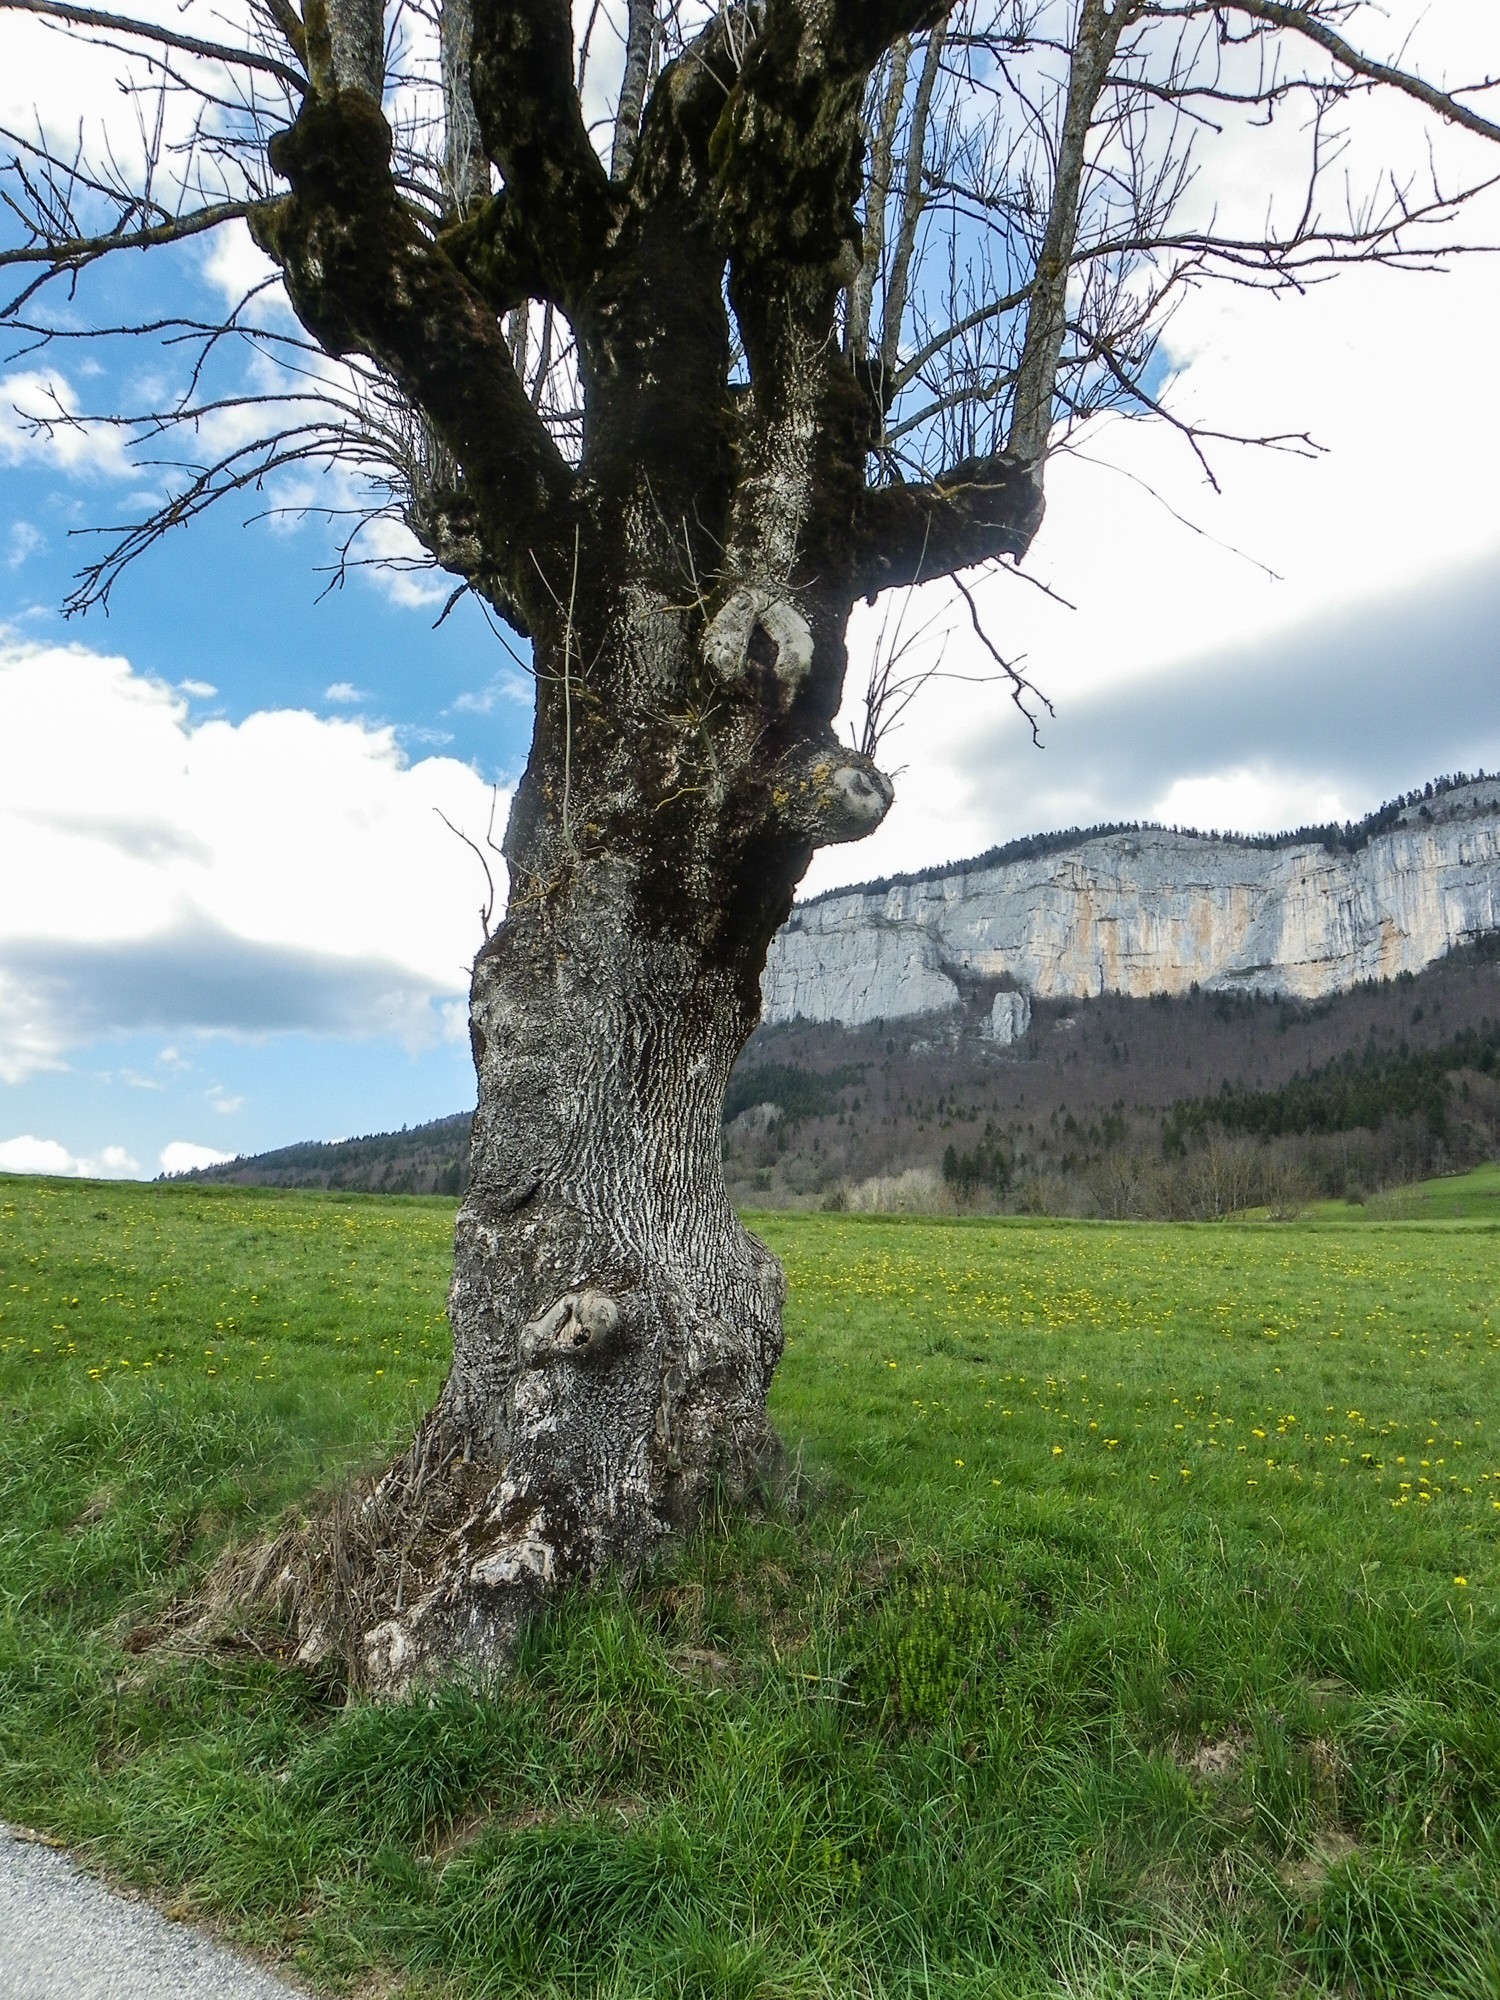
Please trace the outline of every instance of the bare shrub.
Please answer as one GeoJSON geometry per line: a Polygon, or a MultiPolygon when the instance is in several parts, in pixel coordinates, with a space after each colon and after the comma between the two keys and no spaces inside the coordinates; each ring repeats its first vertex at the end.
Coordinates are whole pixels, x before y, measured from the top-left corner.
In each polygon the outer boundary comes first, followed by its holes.
{"type": "Polygon", "coordinates": [[[1095,1205],[1088,1187],[1074,1178],[1050,1169],[1028,1175],[1018,1188],[1015,1205],[1017,1212],[1030,1215],[1057,1217],[1075,1217],[1091,1213],[1095,1205]]]}
{"type": "Polygon", "coordinates": [[[847,1208],[853,1212],[876,1213],[950,1213],[954,1211],[954,1201],[940,1174],[931,1166],[908,1167],[899,1174],[869,1177],[847,1189],[847,1208]]]}
{"type": "Polygon", "coordinates": [[[1116,1221],[1153,1218],[1160,1212],[1160,1171],[1156,1162],[1142,1152],[1121,1147],[1106,1152],[1091,1163],[1083,1178],[1101,1217],[1116,1221]]]}

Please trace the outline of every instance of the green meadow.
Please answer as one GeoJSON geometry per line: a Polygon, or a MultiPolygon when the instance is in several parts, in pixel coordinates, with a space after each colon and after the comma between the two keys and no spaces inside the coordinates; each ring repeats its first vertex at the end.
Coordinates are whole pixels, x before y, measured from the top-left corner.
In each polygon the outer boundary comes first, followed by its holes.
{"type": "Polygon", "coordinates": [[[808,1215],[755,1218],[789,1268],[788,1348],[774,1397],[790,1471],[762,1514],[719,1523],[630,1588],[567,1603],[531,1633],[506,1681],[370,1708],[245,1648],[198,1656],[151,1643],[158,1615],[226,1546],[398,1446],[443,1377],[450,1203],[421,1200],[0,1180],[0,1812],[327,1991],[549,2000],[982,2000],[1333,1996],[1498,2000],[1500,1968],[1500,1201],[1480,1188],[1408,1219],[1171,1226],[808,1215]]]}
{"type": "MultiPolygon", "coordinates": [[[[1411,1186],[1394,1188],[1370,1197],[1364,1206],[1372,1219],[1440,1221],[1489,1221],[1500,1226],[1500,1162],[1488,1162],[1465,1173],[1447,1176],[1411,1186]]],[[[1317,1203],[1313,1212],[1325,1217],[1349,1219],[1359,1214],[1358,1206],[1343,1202],[1317,1203]]]]}

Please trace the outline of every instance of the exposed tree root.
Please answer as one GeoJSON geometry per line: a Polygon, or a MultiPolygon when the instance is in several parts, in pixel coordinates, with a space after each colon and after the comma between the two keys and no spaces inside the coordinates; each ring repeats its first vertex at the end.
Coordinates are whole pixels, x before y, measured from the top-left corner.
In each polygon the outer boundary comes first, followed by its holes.
{"type": "MultiPolygon", "coordinates": [[[[239,1651],[246,1648],[324,1677],[346,1693],[393,1699],[441,1673],[481,1673],[506,1667],[526,1622],[568,1585],[603,1573],[630,1574],[670,1537],[666,1524],[600,1548],[597,1537],[514,1489],[507,1476],[473,1461],[438,1408],[425,1419],[408,1450],[380,1474],[350,1483],[265,1538],[225,1551],[194,1595],[179,1602],[159,1625],[139,1627],[126,1641],[128,1650],[239,1651]]],[[[787,1469],[779,1441],[767,1426],[764,1449],[723,1498],[769,1501],[787,1469]]],[[[790,1468],[793,1491],[800,1486],[800,1467],[790,1468]]]]}
{"type": "MultiPolygon", "coordinates": [[[[495,1475],[474,1466],[434,1412],[423,1422],[407,1451],[376,1476],[351,1481],[269,1535],[225,1551],[193,1595],[177,1603],[159,1628],[141,1628],[133,1649],[159,1643],[176,1650],[253,1647],[293,1665],[326,1674],[348,1691],[398,1695],[410,1685],[423,1661],[436,1657],[450,1621],[437,1617],[439,1606],[452,1603],[470,1565],[468,1550],[496,1484],[495,1475]],[[406,1671],[390,1672],[389,1648],[370,1648],[371,1635],[394,1620],[432,1629],[421,1656],[402,1661],[406,1671]]],[[[477,1664],[503,1661],[528,1607],[514,1602],[509,1616],[491,1617],[466,1649],[477,1664]]]]}

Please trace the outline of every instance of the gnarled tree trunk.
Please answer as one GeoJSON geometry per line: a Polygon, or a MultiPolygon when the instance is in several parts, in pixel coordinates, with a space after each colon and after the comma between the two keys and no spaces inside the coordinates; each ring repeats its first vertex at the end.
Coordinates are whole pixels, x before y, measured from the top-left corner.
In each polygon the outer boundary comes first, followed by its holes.
{"type": "Polygon", "coordinates": [[[782,1346],[780,1266],[730,1210],[719,1166],[719,1112],[730,1066],[753,1022],[741,975],[706,922],[647,932],[631,918],[632,886],[615,862],[564,892],[558,906],[509,918],[475,967],[472,1026],[480,1083],[472,1184],[458,1220],[450,1306],[454,1364],[424,1441],[463,1463],[472,1506],[408,1614],[382,1620],[365,1641],[372,1680],[401,1680],[425,1657],[504,1654],[520,1620],[549,1588],[614,1566],[633,1567],[672,1529],[691,1525],[717,1487],[742,1497],[775,1457],[765,1397],[782,1346]]]}
{"type": "Polygon", "coordinates": [[[1026,547],[1041,514],[1036,464],[1006,452],[960,462],[931,483],[868,485],[884,419],[883,387],[834,337],[840,298],[859,260],[859,116],[866,79],[893,27],[943,10],[882,0],[878,13],[799,0],[765,14],[727,11],[659,79],[623,181],[609,180],[580,122],[563,10],[552,0],[473,8],[472,109],[506,189],[433,238],[400,206],[389,177],[390,132],[368,89],[342,73],[270,148],[293,193],[255,220],[302,320],[332,352],[358,347],[398,381],[434,440],[407,517],[428,548],[533,643],[537,732],[508,830],[509,910],[475,966],[471,1024],[481,1091],[451,1293],[454,1369],[411,1449],[368,1493],[311,1532],[275,1573],[299,1605],[303,1656],[340,1646],[370,1686],[398,1689],[442,1659],[502,1660],[523,1618],[553,1587],[636,1565],[718,1489],[743,1495],[776,1452],[765,1397],[782,1344],[780,1269],[729,1210],[719,1159],[721,1102],[732,1065],[757,1021],[765,955],[815,847],[870,832],[893,793],[867,756],[835,741],[849,612],[860,597],[1026,547]],[[545,297],[573,326],[585,414],[580,463],[569,465],[534,412],[500,323],[529,297],[545,297]]]}
{"type": "MultiPolygon", "coordinates": [[[[668,1534],[697,1522],[715,1495],[743,1499],[778,1458],[765,1399],[782,1346],[780,1265],[730,1209],[720,1166],[721,1111],[730,1069],[760,1016],[760,971],[817,839],[855,836],[879,820],[891,800],[889,784],[804,707],[810,628],[801,610],[760,600],[735,642],[760,684],[751,698],[702,708],[704,614],[685,615],[648,576],[625,577],[578,560],[565,606],[537,636],[537,736],[508,830],[509,912],[475,963],[470,1026],[479,1085],[470,1189],[458,1219],[451,1303],[453,1370],[410,1452],[386,1474],[326,1554],[348,1579],[339,1625],[367,1685],[397,1691],[440,1660],[503,1661],[525,1616],[560,1584],[638,1565],[668,1534]]],[[[304,1641],[313,1656],[328,1644],[331,1606],[316,1589],[303,1613],[304,1641]]]]}

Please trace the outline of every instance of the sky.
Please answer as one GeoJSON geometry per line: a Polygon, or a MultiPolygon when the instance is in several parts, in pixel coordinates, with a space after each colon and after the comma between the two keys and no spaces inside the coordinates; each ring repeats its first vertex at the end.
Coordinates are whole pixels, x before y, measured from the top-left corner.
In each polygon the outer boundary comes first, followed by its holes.
{"type": "MultiPolygon", "coordinates": [[[[0,1170],[149,1176],[215,1157],[415,1123],[473,1102],[463,998],[488,888],[479,862],[451,826],[481,843],[525,760],[530,683],[470,606],[434,626],[447,592],[439,578],[359,569],[337,584],[334,526],[315,512],[267,513],[267,496],[191,523],[125,573],[107,610],[69,621],[60,610],[93,528],[126,517],[148,478],[109,431],[35,437],[21,415],[55,396],[83,411],[150,389],[159,357],[120,344],[0,357],[0,1170]]],[[[1189,296],[1169,331],[1166,358],[1174,407],[1211,414],[1222,430],[1311,432],[1316,456],[1223,445],[1212,454],[1218,493],[1170,431],[1112,420],[1096,426],[1050,468],[1047,517],[1023,577],[997,573],[976,588],[985,629],[1052,700],[1039,747],[985,671],[964,604],[944,585],[856,614],[847,728],[872,657],[902,639],[941,671],[881,749],[898,801],[873,839],[816,857],[807,891],[967,856],[1027,831],[1137,817],[1253,832],[1359,814],[1442,771],[1500,767],[1500,378],[1482,359],[1500,312],[1500,257],[1475,255],[1438,274],[1356,270],[1293,298],[1214,288],[1189,296]]],[[[232,237],[111,271],[89,304],[121,315],[223,298],[256,253],[232,237]]],[[[57,42],[11,41],[0,52],[0,120],[55,84],[57,42]]],[[[1473,58],[1476,10],[1439,0],[1424,28],[1431,67],[1473,58]]],[[[1467,236],[1500,243],[1500,198],[1488,196],[1465,222],[1467,236]]],[[[1232,156],[1210,196],[1232,205],[1248,176],[1232,156]]],[[[346,496],[306,484],[273,497],[315,508],[346,496]]],[[[1417,128],[1396,112],[1380,136],[1406,146],[1417,128]]],[[[103,83],[69,73],[70,101],[103,83]]],[[[1479,142],[1450,156],[1473,168],[1479,142]]]]}

